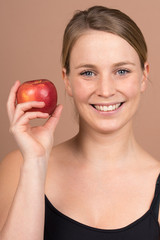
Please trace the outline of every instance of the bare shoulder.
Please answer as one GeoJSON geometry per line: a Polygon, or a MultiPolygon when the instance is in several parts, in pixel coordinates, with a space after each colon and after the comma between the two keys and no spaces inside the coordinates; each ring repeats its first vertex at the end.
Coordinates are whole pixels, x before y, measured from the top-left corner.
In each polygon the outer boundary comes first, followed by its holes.
{"type": "MultiPolygon", "coordinates": [[[[157,174],[155,174],[157,179],[158,175],[159,177],[160,171],[160,159],[152,158],[153,157],[150,158],[151,164],[153,164],[153,172],[155,168],[155,173],[157,174]]],[[[160,203],[159,205],[159,209],[158,220],[160,226],[160,203]]],[[[152,170],[152,165],[151,167],[152,170]]]]}
{"type": "Polygon", "coordinates": [[[139,160],[140,166],[141,167],[147,170],[147,172],[152,172],[152,170],[154,174],[154,171],[156,175],[157,172],[160,172],[160,159],[156,159],[154,156],[142,148],[141,147],[139,152],[140,154],[138,155],[140,162],[139,160]]]}
{"type": "MultiPolygon", "coordinates": [[[[45,191],[48,196],[52,196],[53,195],[53,188],[54,190],[54,194],[55,192],[55,190],[58,186],[59,185],[55,183],[58,183],[61,178],[62,174],[64,179],[67,179],[67,175],[69,169],[74,165],[75,161],[73,161],[74,159],[74,139],[72,138],[53,147],[48,164],[48,166],[46,178],[46,186],[45,191]],[[53,183],[54,184],[54,188],[53,187],[53,183]]],[[[67,180],[66,180],[66,184],[67,182],[67,180]]]]}
{"type": "Polygon", "coordinates": [[[16,151],[10,152],[0,163],[0,208],[0,230],[3,225],[7,215],[9,208],[10,207],[13,200],[14,194],[15,194],[19,179],[20,173],[21,163],[22,165],[23,159],[21,154],[17,149],[16,151]]]}
{"type": "MultiPolygon", "coordinates": [[[[158,177],[160,173],[160,160],[158,159],[152,158],[154,159],[151,159],[155,167],[156,171],[156,177],[158,177]]],[[[159,209],[158,220],[160,226],[160,203],[159,205],[159,209]]],[[[160,192],[160,191],[159,190],[159,192],[160,192]]]]}
{"type": "MultiPolygon", "coordinates": [[[[154,179],[154,188],[155,186],[155,185],[158,175],[159,177],[160,171],[160,159],[155,158],[151,155],[148,153],[144,151],[142,156],[145,161],[147,172],[149,172],[151,177],[151,178],[148,179],[154,179]]],[[[158,220],[160,226],[160,205],[159,207],[159,211],[158,220]]],[[[146,175],[149,176],[149,174],[146,175]]],[[[153,189],[155,190],[155,188],[153,189]]]]}
{"type": "Polygon", "coordinates": [[[65,163],[67,160],[68,159],[69,160],[75,149],[75,145],[74,143],[75,137],[72,138],[53,147],[51,154],[51,161],[54,157],[55,161],[57,159],[58,161],[65,159],[65,163]]]}
{"type": "Polygon", "coordinates": [[[16,150],[12,152],[11,152],[8,154],[6,156],[0,163],[0,185],[2,185],[1,183],[2,180],[6,180],[5,184],[9,183],[9,180],[13,178],[15,178],[15,176],[19,175],[19,171],[22,163],[23,161],[22,155],[21,155],[20,151],[16,150]]]}

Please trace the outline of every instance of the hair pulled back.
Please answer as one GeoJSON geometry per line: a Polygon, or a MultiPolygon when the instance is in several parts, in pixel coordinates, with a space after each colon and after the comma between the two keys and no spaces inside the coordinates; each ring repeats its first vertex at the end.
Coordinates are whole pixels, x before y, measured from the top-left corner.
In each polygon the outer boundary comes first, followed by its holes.
{"type": "Polygon", "coordinates": [[[141,31],[134,21],[128,16],[119,10],[105,7],[103,6],[95,6],[83,11],[76,11],[72,18],[66,27],[63,38],[62,54],[61,55],[62,67],[66,68],[66,73],[69,74],[70,70],[70,63],[69,65],[71,51],[75,43],[81,35],[82,36],[87,30],[94,30],[103,31],[117,35],[126,40],[136,51],[139,57],[142,69],[144,69],[144,65],[147,59],[147,46],[143,35],[141,31]]]}

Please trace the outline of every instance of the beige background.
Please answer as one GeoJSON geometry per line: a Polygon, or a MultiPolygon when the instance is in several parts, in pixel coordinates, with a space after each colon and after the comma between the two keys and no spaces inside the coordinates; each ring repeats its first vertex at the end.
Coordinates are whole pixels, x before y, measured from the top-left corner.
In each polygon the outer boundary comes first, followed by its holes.
{"type": "Polygon", "coordinates": [[[88,8],[93,5],[104,5],[110,7],[118,8],[128,14],[138,24],[145,36],[148,46],[149,51],[150,73],[150,82],[147,90],[142,99],[140,107],[135,118],[135,132],[137,139],[147,151],[151,153],[155,157],[160,159],[160,109],[159,105],[160,101],[159,57],[160,49],[160,30],[159,26],[160,22],[160,0],[136,0],[132,1],[126,0],[38,0],[0,0],[0,27],[1,31],[0,44],[0,109],[1,116],[0,133],[0,160],[9,152],[17,148],[14,138],[9,133],[9,124],[6,109],[6,103],[10,87],[18,78],[21,82],[34,79],[47,78],[54,82],[57,88],[59,97],[58,102],[64,105],[63,113],[55,134],[55,145],[75,135],[78,129],[74,117],[74,113],[71,101],[66,97],[63,82],[61,76],[61,71],[60,58],[62,37],[64,28],[75,10],[88,8]]]}

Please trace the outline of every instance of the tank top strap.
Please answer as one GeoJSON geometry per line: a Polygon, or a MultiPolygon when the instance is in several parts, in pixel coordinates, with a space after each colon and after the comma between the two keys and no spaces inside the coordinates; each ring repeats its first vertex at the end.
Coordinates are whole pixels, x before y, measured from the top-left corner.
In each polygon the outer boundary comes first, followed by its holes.
{"type": "Polygon", "coordinates": [[[157,221],[158,219],[159,212],[160,202],[160,173],[159,173],[156,183],[154,196],[153,200],[151,204],[151,209],[153,213],[155,218],[156,218],[157,221]]]}

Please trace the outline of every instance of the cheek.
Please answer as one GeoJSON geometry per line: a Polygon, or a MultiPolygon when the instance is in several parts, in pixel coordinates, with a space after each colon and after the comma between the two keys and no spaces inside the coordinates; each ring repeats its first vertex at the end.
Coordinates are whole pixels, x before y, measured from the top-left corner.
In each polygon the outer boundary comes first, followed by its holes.
{"type": "Polygon", "coordinates": [[[92,84],[88,84],[80,81],[81,82],[77,82],[75,85],[74,84],[72,89],[73,91],[73,96],[76,102],[77,99],[78,100],[82,102],[87,100],[92,92],[93,88],[94,87],[90,85],[92,84]]]}
{"type": "Polygon", "coordinates": [[[133,98],[140,95],[141,91],[141,88],[140,79],[134,78],[130,79],[126,79],[121,86],[123,90],[122,90],[125,95],[129,98],[133,98]]]}

